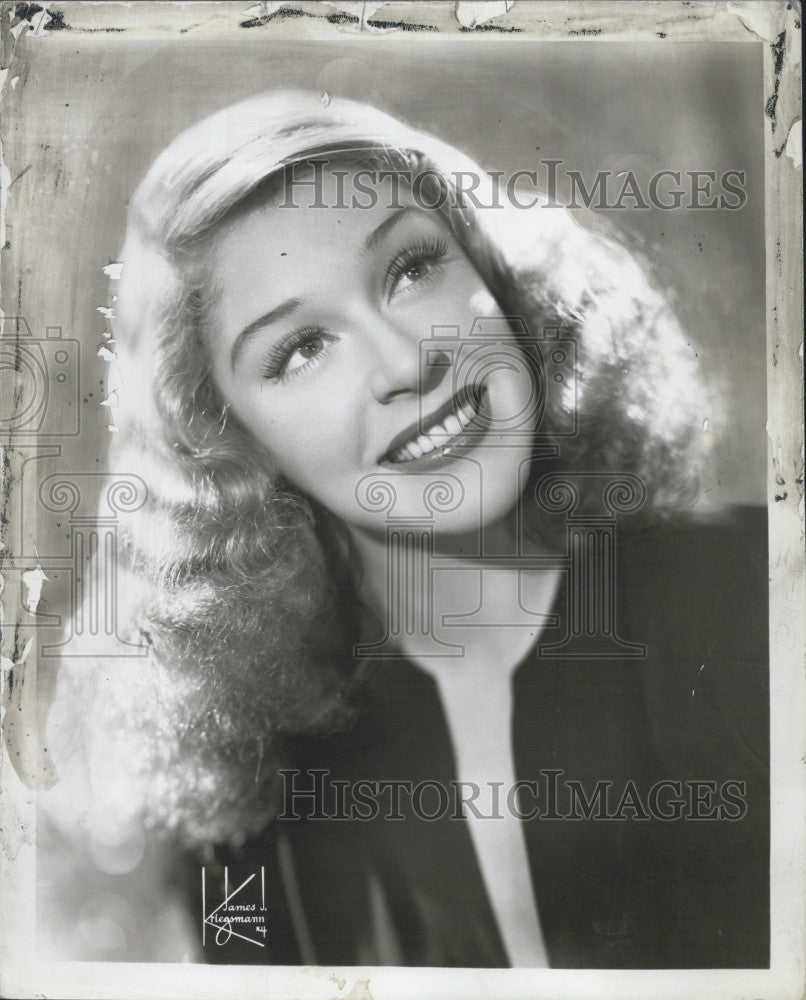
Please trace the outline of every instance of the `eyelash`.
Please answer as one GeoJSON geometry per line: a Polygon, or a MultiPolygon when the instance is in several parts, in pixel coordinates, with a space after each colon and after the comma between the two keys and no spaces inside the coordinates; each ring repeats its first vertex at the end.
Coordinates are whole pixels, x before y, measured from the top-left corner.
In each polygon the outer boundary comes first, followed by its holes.
{"type": "Polygon", "coordinates": [[[311,366],[317,363],[318,355],[292,371],[286,371],[286,366],[297,349],[315,338],[328,339],[324,330],[319,326],[312,325],[296,330],[284,338],[269,351],[260,369],[260,375],[264,380],[285,381],[307,370],[311,366]]]}
{"type": "MultiPolygon", "coordinates": [[[[387,294],[390,294],[401,277],[416,264],[427,262],[437,265],[444,259],[448,252],[448,241],[443,237],[423,237],[413,244],[400,250],[393,258],[388,267],[386,277],[387,294]]],[[[424,278],[419,281],[427,280],[424,278]]]]}
{"type": "MultiPolygon", "coordinates": [[[[290,372],[286,368],[295,351],[313,339],[332,340],[320,326],[312,325],[296,330],[283,339],[270,350],[259,370],[262,379],[284,382],[307,371],[318,363],[321,352],[290,372]]],[[[442,237],[424,237],[411,245],[400,250],[393,258],[387,268],[385,279],[386,294],[391,295],[400,279],[417,264],[428,263],[439,265],[448,253],[448,240],[442,237]]],[[[412,283],[420,284],[434,276],[435,272],[431,272],[412,283]]]]}

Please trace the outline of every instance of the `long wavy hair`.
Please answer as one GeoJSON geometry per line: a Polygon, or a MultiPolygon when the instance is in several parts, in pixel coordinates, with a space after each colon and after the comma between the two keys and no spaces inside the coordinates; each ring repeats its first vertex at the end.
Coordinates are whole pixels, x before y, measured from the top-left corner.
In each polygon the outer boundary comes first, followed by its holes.
{"type": "MultiPolygon", "coordinates": [[[[705,406],[694,355],[664,297],[626,249],[577,225],[561,207],[477,209],[456,190],[456,175],[469,171],[482,182],[475,193],[482,204],[493,204],[492,182],[467,156],[371,107],[300,92],[263,93],[214,115],[180,135],[157,159],[131,201],[120,278],[111,284],[112,329],[121,381],[110,467],[135,471],[149,484],[148,500],[123,526],[118,571],[119,617],[125,638],[149,648],[147,659],[64,666],[51,725],[76,728],[74,706],[90,689],[93,708],[83,738],[94,788],[129,822],[145,822],[197,845],[244,838],[271,817],[273,761],[285,735],[327,731],[351,724],[351,690],[360,681],[350,651],[359,625],[348,548],[333,518],[279,477],[269,457],[231,415],[212,381],[204,346],[216,284],[208,253],[222,223],[244,207],[272,199],[292,165],[323,158],[330,163],[428,172],[431,185],[445,196],[440,210],[506,316],[522,317],[531,336],[554,325],[578,343],[575,391],[555,392],[548,397],[540,431],[549,436],[576,413],[578,434],[563,440],[555,469],[633,472],[648,490],[642,516],[661,517],[691,506],[696,494],[705,406]]],[[[557,526],[534,510],[534,530],[550,545],[557,526]]]]}

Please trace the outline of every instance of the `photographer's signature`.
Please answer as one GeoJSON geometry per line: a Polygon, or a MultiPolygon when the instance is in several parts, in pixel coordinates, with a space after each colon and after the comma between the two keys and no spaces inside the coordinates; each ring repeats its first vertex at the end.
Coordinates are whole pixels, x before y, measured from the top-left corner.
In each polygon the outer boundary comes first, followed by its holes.
{"type": "Polygon", "coordinates": [[[265,893],[265,870],[262,866],[244,877],[244,869],[238,869],[236,876],[232,876],[229,867],[224,867],[222,887],[220,869],[202,868],[202,895],[203,931],[202,944],[206,946],[208,929],[214,932],[214,944],[221,946],[236,938],[262,948],[267,935],[265,893]]]}

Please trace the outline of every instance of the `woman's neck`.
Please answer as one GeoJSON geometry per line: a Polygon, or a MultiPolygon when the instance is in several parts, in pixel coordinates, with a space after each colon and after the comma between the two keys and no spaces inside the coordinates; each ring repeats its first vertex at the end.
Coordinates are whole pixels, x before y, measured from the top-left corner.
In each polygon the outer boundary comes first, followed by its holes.
{"type": "Polygon", "coordinates": [[[548,554],[530,543],[526,552],[515,512],[471,535],[442,535],[419,531],[403,531],[398,538],[353,531],[353,544],[362,569],[359,596],[385,626],[386,648],[391,644],[431,673],[486,673],[494,663],[499,671],[514,667],[531,647],[544,626],[558,590],[559,572],[555,569],[519,569],[516,556],[548,554]],[[461,656],[444,652],[461,648],[461,656]],[[510,566],[506,557],[514,557],[510,566]]]}
{"type": "MultiPolygon", "coordinates": [[[[469,569],[483,569],[488,557],[513,555],[517,551],[518,539],[518,524],[514,510],[492,524],[483,525],[479,531],[460,533],[435,533],[430,536],[430,552],[434,556],[461,560],[469,569]]],[[[385,610],[389,564],[393,542],[385,535],[352,529],[351,533],[354,549],[359,559],[361,570],[360,596],[376,613],[385,610]]],[[[425,545],[425,534],[420,539],[420,545],[425,545]]]]}

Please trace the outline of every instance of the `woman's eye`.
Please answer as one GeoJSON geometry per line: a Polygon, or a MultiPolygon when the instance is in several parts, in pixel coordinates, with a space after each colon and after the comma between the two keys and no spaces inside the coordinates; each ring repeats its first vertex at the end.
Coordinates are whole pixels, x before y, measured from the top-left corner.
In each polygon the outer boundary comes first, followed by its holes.
{"type": "Polygon", "coordinates": [[[311,366],[316,365],[326,350],[333,338],[323,331],[314,328],[293,333],[272,348],[264,360],[259,373],[264,380],[271,380],[279,382],[296,374],[301,374],[311,366]]]}
{"type": "Polygon", "coordinates": [[[303,342],[298,344],[289,356],[284,368],[284,373],[290,373],[302,367],[317,356],[324,348],[324,338],[320,335],[311,335],[303,342]]]}
{"type": "Polygon", "coordinates": [[[389,295],[393,296],[431,278],[441,271],[442,263],[448,252],[448,244],[444,238],[435,239],[429,238],[418,241],[414,246],[407,247],[394,257],[389,266],[387,278],[389,295]]]}
{"type": "Polygon", "coordinates": [[[400,276],[395,286],[395,290],[401,290],[401,286],[406,288],[408,284],[412,284],[429,274],[435,265],[435,262],[422,259],[409,265],[406,269],[400,276]]]}

